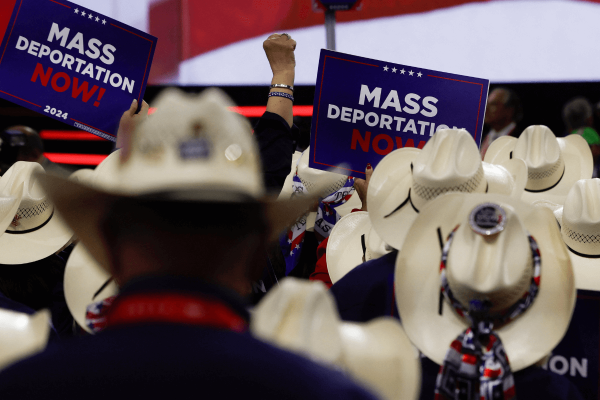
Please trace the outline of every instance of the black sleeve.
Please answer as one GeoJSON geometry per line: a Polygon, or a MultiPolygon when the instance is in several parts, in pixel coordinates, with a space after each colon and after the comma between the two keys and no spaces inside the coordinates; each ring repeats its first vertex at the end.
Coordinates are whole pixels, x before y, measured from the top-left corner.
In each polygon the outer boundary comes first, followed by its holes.
{"type": "Polygon", "coordinates": [[[258,122],[255,128],[254,134],[258,142],[263,170],[264,181],[267,190],[271,192],[280,192],[287,176],[291,170],[292,157],[296,147],[296,143],[299,135],[299,130],[294,124],[291,128],[284,118],[275,113],[265,112],[258,122]]]}

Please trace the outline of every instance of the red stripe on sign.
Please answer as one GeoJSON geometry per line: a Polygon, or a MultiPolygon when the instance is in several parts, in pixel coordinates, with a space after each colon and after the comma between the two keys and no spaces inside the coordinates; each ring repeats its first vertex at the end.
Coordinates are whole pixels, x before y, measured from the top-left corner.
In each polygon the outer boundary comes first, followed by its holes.
{"type": "Polygon", "coordinates": [[[80,165],[97,165],[101,163],[108,155],[91,154],[83,154],[61,153],[43,153],[50,161],[61,164],[80,165]]]}
{"type": "Polygon", "coordinates": [[[64,140],[87,141],[104,141],[105,139],[90,133],[83,131],[70,131],[48,130],[43,130],[39,133],[41,138],[47,140],[64,140]]]}

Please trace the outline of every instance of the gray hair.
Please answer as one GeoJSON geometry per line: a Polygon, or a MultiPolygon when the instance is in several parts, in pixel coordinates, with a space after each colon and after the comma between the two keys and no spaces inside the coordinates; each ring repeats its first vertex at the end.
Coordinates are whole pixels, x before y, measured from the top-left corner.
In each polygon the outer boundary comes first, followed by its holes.
{"type": "Polygon", "coordinates": [[[593,112],[591,103],[585,97],[578,97],[568,102],[563,109],[563,119],[565,124],[569,130],[574,130],[588,125],[588,119],[592,116],[593,112]]]}

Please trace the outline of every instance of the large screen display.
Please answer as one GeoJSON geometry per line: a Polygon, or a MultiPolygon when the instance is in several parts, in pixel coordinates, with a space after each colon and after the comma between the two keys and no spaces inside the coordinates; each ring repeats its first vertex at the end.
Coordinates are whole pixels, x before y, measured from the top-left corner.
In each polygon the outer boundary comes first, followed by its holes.
{"type": "MultiPolygon", "coordinates": [[[[600,44],[597,33],[600,16],[600,1],[562,0],[519,1],[501,0],[480,1],[466,0],[364,0],[359,11],[338,12],[336,29],[337,51],[407,65],[490,79],[494,82],[533,82],[600,81],[600,44]]],[[[232,0],[224,1],[202,0],[72,0],[77,4],[107,15],[158,37],[159,41],[150,80],[154,84],[199,85],[262,85],[270,83],[271,73],[262,48],[262,41],[273,32],[288,32],[298,42],[296,53],[297,67],[296,84],[315,85],[320,49],[325,46],[324,14],[313,10],[311,0],[232,0]]],[[[3,0],[4,9],[19,0],[3,0]]],[[[3,31],[0,19],[0,36],[3,31]]]]}

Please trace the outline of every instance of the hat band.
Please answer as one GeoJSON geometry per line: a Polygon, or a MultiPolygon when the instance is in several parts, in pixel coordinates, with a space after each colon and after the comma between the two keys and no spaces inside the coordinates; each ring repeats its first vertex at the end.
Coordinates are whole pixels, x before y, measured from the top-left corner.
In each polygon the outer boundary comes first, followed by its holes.
{"type": "Polygon", "coordinates": [[[561,156],[551,168],[541,171],[528,171],[528,179],[525,191],[535,193],[547,191],[557,186],[561,181],[565,173],[566,168],[562,156],[561,156]],[[549,183],[553,181],[552,177],[555,177],[562,166],[562,172],[559,178],[553,184],[549,185],[549,183]]]}
{"type": "Polygon", "coordinates": [[[7,229],[4,233],[11,234],[25,234],[33,232],[38,230],[44,227],[52,218],[54,214],[54,210],[50,215],[43,223],[36,227],[26,230],[17,231],[15,230],[11,230],[7,229]]]}
{"type": "Polygon", "coordinates": [[[579,232],[570,228],[563,219],[563,223],[561,226],[561,235],[566,245],[572,252],[583,257],[592,258],[600,258],[600,254],[592,254],[600,252],[600,235],[590,235],[579,232]]]}
{"type": "Polygon", "coordinates": [[[442,194],[453,192],[474,193],[481,185],[481,184],[485,179],[483,167],[480,165],[476,173],[468,180],[458,185],[442,187],[438,187],[426,185],[417,182],[417,179],[413,179],[412,187],[417,198],[417,203],[421,205],[436,198],[442,194]]]}

